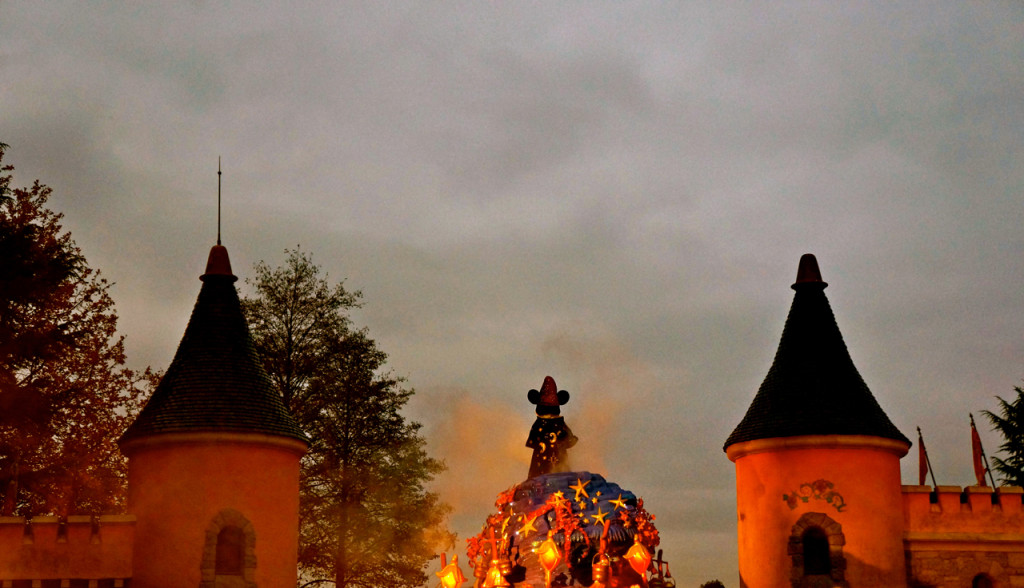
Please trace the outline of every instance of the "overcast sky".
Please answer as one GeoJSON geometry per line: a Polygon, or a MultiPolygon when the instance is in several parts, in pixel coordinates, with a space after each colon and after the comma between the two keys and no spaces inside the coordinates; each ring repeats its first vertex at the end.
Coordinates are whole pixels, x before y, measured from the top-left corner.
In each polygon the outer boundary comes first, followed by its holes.
{"type": "MultiPolygon", "coordinates": [[[[111,280],[131,365],[166,368],[183,333],[216,232],[216,164],[223,157],[223,235],[236,274],[245,279],[258,259],[279,265],[285,248],[301,245],[330,275],[364,294],[366,306],[355,315],[417,392],[407,414],[423,422],[433,452],[450,466],[436,487],[456,508],[452,524],[462,540],[478,531],[498,492],[526,478],[530,451],[522,446],[535,414],[525,395],[549,374],[573,397],[562,413],[581,440],[571,457],[576,469],[596,471],[644,498],[662,532],[664,552],[682,586],[717,578],[737,585],[734,473],[721,445],[743,415],[772,361],[789,306],[799,255],[816,253],[839,324],[856,366],[894,423],[911,439],[921,426],[941,485],[971,482],[968,412],[990,409],[1024,379],[1024,7],[1018,2],[831,3],[447,2],[298,3],[194,2],[182,3],[16,2],[0,1],[0,142],[8,143],[17,186],[39,178],[56,190],[51,200],[92,265],[111,280]]],[[[916,483],[916,453],[903,460],[904,482],[916,483]]],[[[985,427],[981,434],[991,455],[1000,440],[985,427]]]]}

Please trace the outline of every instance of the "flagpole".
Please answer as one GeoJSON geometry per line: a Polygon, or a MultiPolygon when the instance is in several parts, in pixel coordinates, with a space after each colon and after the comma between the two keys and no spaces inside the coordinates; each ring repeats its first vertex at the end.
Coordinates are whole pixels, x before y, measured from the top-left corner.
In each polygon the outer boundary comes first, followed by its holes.
{"type": "MultiPolygon", "coordinates": [[[[997,486],[992,473],[990,469],[987,457],[980,439],[980,434],[979,436],[979,447],[983,460],[986,472],[988,473],[990,481],[992,482],[992,487],[994,491],[997,489],[997,486]]],[[[969,413],[970,420],[972,429],[976,432],[976,428],[972,413],[969,413]]]]}
{"type": "Polygon", "coordinates": [[[933,482],[933,486],[936,492],[938,487],[937,482],[934,475],[934,470],[931,465],[929,455],[928,457],[927,449],[923,442],[923,438],[922,433],[920,427],[917,427],[917,431],[919,436],[919,442],[921,447],[922,447],[929,473],[931,477],[933,482]]]}

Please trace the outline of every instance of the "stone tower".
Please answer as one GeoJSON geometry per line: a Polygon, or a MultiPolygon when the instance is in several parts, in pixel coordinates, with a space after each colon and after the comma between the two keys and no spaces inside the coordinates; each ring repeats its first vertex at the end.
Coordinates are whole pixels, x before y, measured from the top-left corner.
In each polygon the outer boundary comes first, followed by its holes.
{"type": "Polygon", "coordinates": [[[898,588],[907,586],[903,541],[903,519],[899,459],[907,453],[911,443],[891,422],[858,373],[847,350],[824,291],[825,287],[813,255],[807,254],[800,260],[794,298],[774,361],[744,418],[725,442],[724,449],[736,467],[740,582],[746,588],[793,588],[828,586],[879,586],[898,588]]]}
{"type": "Polygon", "coordinates": [[[198,299],[175,356],[153,396],[119,441],[122,452],[129,458],[129,487],[128,510],[137,517],[132,583],[133,588],[269,588],[295,585],[298,544],[298,490],[299,460],[308,448],[308,440],[286,409],[260,363],[243,316],[226,248],[218,244],[212,248],[198,299]]]}

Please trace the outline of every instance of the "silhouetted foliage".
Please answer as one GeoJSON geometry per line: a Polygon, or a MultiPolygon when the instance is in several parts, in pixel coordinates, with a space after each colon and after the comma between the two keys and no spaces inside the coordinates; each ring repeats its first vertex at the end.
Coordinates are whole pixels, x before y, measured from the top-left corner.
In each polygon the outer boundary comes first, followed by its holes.
{"type": "Polygon", "coordinates": [[[725,588],[724,584],[718,580],[714,580],[702,584],[700,588],[725,588]]]}
{"type": "MultiPolygon", "coordinates": [[[[125,487],[125,462],[114,442],[138,410],[152,377],[148,370],[140,375],[124,368],[123,338],[116,336],[116,316],[107,283],[88,264],[68,232],[62,230],[61,215],[45,207],[52,190],[37,181],[28,188],[11,188],[13,166],[0,166],[0,487],[3,515],[32,515],[111,511],[123,503],[125,487]]],[[[7,146],[0,144],[0,163],[7,146]]]]}
{"type": "Polygon", "coordinates": [[[1005,484],[1017,486],[1024,486],[1024,388],[1014,387],[1017,397],[1011,401],[996,397],[1000,405],[998,414],[986,410],[982,412],[993,426],[993,430],[999,431],[1005,441],[1000,447],[1000,451],[1005,457],[993,457],[994,469],[1001,474],[1000,481],[1005,484]]]}
{"type": "Polygon", "coordinates": [[[301,466],[300,499],[300,569],[304,580],[329,579],[339,588],[383,586],[396,587],[420,586],[426,581],[425,566],[437,551],[451,544],[453,538],[443,524],[449,509],[424,487],[444,466],[426,454],[418,423],[406,421],[400,412],[414,391],[403,387],[403,381],[384,369],[387,357],[363,329],[354,329],[348,313],[360,304],[361,293],[347,291],[341,283],[331,287],[306,253],[290,250],[284,266],[274,269],[262,262],[255,266],[255,278],[247,281],[256,294],[242,299],[242,307],[265,366],[299,424],[312,437],[312,445],[301,466]]]}

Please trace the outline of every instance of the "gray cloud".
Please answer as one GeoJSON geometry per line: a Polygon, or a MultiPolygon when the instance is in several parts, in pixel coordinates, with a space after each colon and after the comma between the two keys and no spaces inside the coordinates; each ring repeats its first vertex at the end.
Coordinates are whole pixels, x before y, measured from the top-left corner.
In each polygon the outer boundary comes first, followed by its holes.
{"type": "MultiPolygon", "coordinates": [[[[20,184],[38,177],[55,188],[53,201],[92,264],[111,278],[132,363],[166,366],[184,328],[215,227],[215,159],[224,157],[225,235],[236,273],[244,277],[257,259],[279,262],[282,249],[300,244],[334,277],[365,293],[367,305],[355,314],[390,355],[392,367],[420,391],[412,408],[440,451],[455,407],[465,419],[494,419],[474,407],[499,405],[516,414],[502,424],[509,462],[469,491],[452,485],[480,459],[477,453],[443,455],[454,472],[439,484],[462,509],[453,520],[463,537],[475,533],[496,493],[522,476],[515,431],[533,418],[522,395],[549,373],[574,395],[566,417],[593,441],[591,454],[617,482],[644,495],[662,530],[667,556],[681,582],[736,581],[732,467],[720,450],[768,370],[788,308],[799,254],[817,253],[840,327],[866,381],[904,434],[923,427],[941,483],[966,484],[971,477],[965,412],[992,407],[1021,380],[1024,262],[1021,212],[1024,74],[1023,10],[1018,4],[901,3],[897,5],[580,3],[537,4],[351,3],[294,7],[212,3],[140,6],[93,2],[55,7],[7,3],[0,10],[0,140],[9,144],[20,184]]],[[[999,441],[985,431],[990,454],[999,441]]]]}

